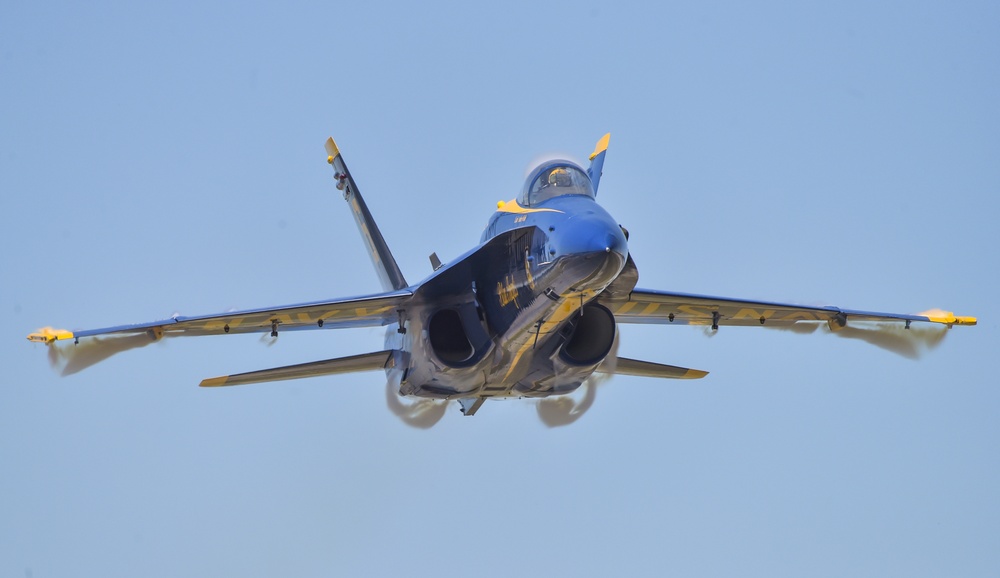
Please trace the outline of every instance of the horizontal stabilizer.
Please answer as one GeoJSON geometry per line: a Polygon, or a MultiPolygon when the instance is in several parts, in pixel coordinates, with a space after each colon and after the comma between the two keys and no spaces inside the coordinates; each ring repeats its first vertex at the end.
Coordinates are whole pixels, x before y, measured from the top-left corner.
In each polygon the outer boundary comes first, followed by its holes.
{"type": "MultiPolygon", "coordinates": [[[[709,373],[705,371],[626,358],[618,357],[613,371],[608,373],[637,376],[661,378],[686,379],[699,379],[704,377],[709,373]]],[[[597,370],[604,372],[603,366],[597,370]]]]}
{"type": "Polygon", "coordinates": [[[213,378],[202,380],[200,387],[213,387],[239,385],[262,382],[285,380],[327,375],[384,369],[390,362],[392,351],[388,350],[352,356],[269,369],[213,378]]]}

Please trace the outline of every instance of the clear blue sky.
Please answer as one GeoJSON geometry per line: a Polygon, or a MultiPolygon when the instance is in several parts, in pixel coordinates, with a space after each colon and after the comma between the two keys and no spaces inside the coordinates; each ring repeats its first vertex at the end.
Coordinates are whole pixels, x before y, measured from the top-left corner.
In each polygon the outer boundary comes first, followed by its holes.
{"type": "Polygon", "coordinates": [[[487,9],[453,3],[10,3],[0,16],[0,156],[2,360],[7,372],[0,395],[0,576],[650,575],[719,576],[996,576],[1000,571],[1000,395],[996,377],[1000,204],[1000,9],[995,2],[841,2],[829,7],[781,3],[501,3],[487,9]],[[449,260],[475,244],[497,200],[513,198],[532,159],[554,152],[584,157],[607,130],[613,133],[599,200],[628,228],[643,287],[908,313],[939,307],[981,317],[978,328],[955,328],[939,347],[916,362],[853,339],[729,327],[712,337],[688,327],[624,327],[621,354],[712,371],[698,383],[616,378],[601,387],[591,410],[571,426],[548,429],[530,402],[490,402],[472,419],[453,408],[429,431],[407,427],[386,408],[384,379],[377,373],[212,390],[195,387],[205,377],[377,350],[383,341],[377,330],[288,334],[269,347],[253,335],[178,339],[121,354],[76,375],[59,377],[26,333],[46,325],[75,329],[375,292],[379,287],[353,222],[332,182],[322,143],[335,136],[406,276],[413,282],[430,272],[430,252],[449,260]]]}

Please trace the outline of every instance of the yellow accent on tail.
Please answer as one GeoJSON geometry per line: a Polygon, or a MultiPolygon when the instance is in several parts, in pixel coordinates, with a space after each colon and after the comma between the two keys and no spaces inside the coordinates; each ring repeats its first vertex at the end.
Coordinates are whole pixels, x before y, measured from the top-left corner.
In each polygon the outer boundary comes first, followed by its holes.
{"type": "Polygon", "coordinates": [[[590,155],[589,160],[593,160],[596,156],[603,152],[608,148],[610,136],[610,133],[606,133],[596,144],[594,152],[590,155]]]}
{"type": "Polygon", "coordinates": [[[334,158],[340,154],[339,149],[336,144],[332,137],[329,137],[325,144],[325,148],[328,153],[328,163],[332,163],[334,158]]]}

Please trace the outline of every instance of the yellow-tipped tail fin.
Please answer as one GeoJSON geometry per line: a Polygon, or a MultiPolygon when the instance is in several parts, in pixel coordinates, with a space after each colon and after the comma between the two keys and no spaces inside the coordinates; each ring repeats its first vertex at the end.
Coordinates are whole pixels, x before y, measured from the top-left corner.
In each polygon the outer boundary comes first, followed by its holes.
{"type": "Polygon", "coordinates": [[[601,153],[606,151],[609,145],[610,133],[607,133],[596,143],[594,152],[588,157],[591,161],[601,153]]]}
{"type": "Polygon", "coordinates": [[[329,137],[325,144],[325,148],[328,155],[327,162],[331,164],[333,163],[333,159],[339,155],[339,149],[336,144],[333,138],[329,137]]]}
{"type": "Polygon", "coordinates": [[[593,153],[589,156],[590,164],[587,172],[592,184],[595,194],[598,190],[603,169],[603,165],[610,138],[610,133],[607,133],[597,142],[593,153]]]}

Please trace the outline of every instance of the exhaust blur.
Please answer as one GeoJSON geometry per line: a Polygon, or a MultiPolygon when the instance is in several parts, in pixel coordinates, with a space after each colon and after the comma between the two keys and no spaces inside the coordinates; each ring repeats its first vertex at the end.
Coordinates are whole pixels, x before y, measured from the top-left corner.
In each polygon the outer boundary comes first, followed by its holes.
{"type": "Polygon", "coordinates": [[[886,350],[910,359],[919,359],[926,350],[931,350],[938,346],[947,334],[948,326],[917,327],[912,325],[910,329],[896,325],[868,325],[859,323],[855,325],[851,325],[831,332],[838,337],[861,340],[886,350]]]}
{"type": "Polygon", "coordinates": [[[414,402],[403,402],[397,392],[392,381],[388,381],[386,389],[386,399],[389,410],[408,426],[421,429],[429,429],[441,420],[447,408],[447,402],[428,399],[420,399],[414,402]]]}
{"type": "Polygon", "coordinates": [[[620,333],[616,330],[611,349],[603,363],[581,385],[579,389],[583,391],[583,397],[578,401],[569,395],[545,398],[538,401],[536,407],[540,420],[549,428],[561,427],[573,423],[589,410],[595,401],[597,388],[612,378],[616,367],[620,333]]]}
{"type": "MultiPolygon", "coordinates": [[[[921,325],[913,324],[909,330],[901,323],[888,324],[871,322],[851,322],[845,327],[832,330],[825,324],[799,322],[791,325],[775,325],[765,326],[766,329],[788,331],[802,334],[813,333],[822,326],[825,332],[843,338],[861,340],[880,348],[910,359],[919,359],[924,353],[937,347],[947,334],[949,326],[937,324],[929,325],[921,325]]],[[[929,311],[919,315],[929,315],[929,311]]]]}
{"type": "Polygon", "coordinates": [[[60,344],[49,344],[48,358],[51,367],[63,376],[71,375],[107,359],[115,354],[132,349],[146,346],[157,341],[144,334],[135,335],[85,338],[78,343],[64,346],[60,344]]]}

